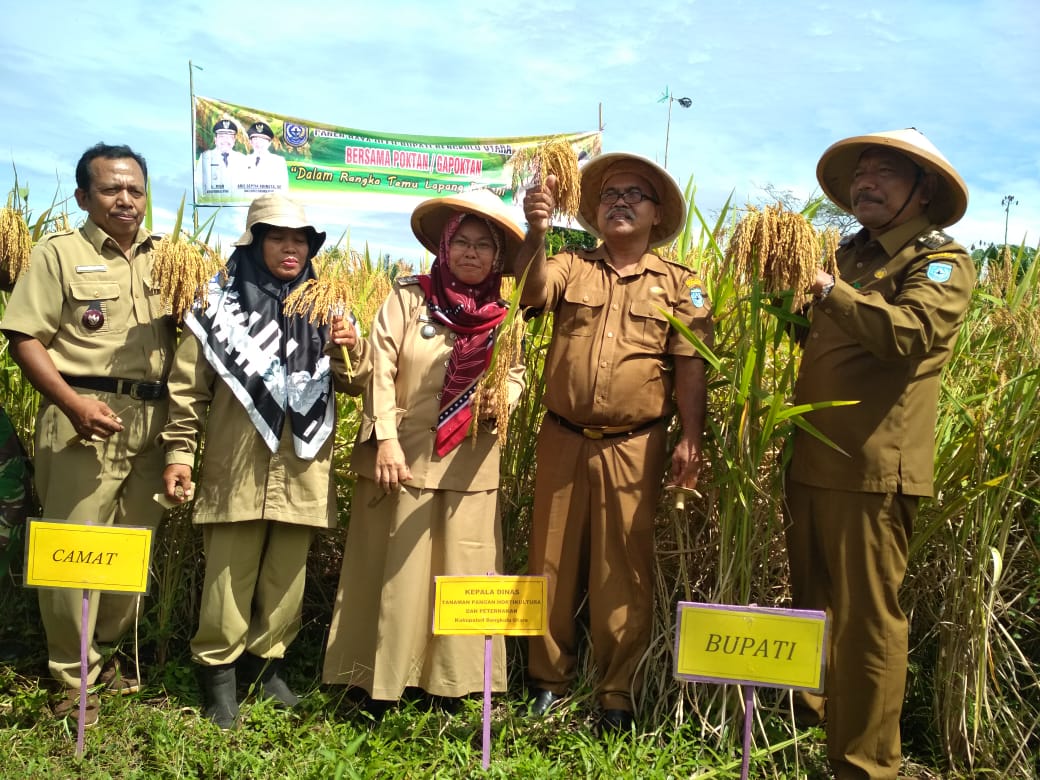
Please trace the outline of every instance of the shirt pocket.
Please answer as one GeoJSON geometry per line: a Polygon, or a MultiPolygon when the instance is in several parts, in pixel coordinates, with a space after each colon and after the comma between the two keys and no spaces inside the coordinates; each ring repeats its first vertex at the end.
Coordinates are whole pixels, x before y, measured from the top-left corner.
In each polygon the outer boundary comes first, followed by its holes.
{"type": "Polygon", "coordinates": [[[70,282],[70,291],[73,323],[78,332],[88,336],[102,334],[124,332],[127,328],[127,308],[120,296],[120,288],[118,282],[95,280],[87,281],[70,282]]]}
{"type": "Polygon", "coordinates": [[[590,337],[594,335],[601,317],[606,300],[606,292],[602,290],[585,290],[568,287],[564,292],[562,302],[557,313],[554,328],[567,336],[580,337],[590,337]]]}
{"type": "Polygon", "coordinates": [[[640,345],[657,353],[662,354],[666,352],[670,324],[661,308],[654,301],[640,300],[632,301],[629,311],[633,325],[631,333],[634,339],[640,345]]]}

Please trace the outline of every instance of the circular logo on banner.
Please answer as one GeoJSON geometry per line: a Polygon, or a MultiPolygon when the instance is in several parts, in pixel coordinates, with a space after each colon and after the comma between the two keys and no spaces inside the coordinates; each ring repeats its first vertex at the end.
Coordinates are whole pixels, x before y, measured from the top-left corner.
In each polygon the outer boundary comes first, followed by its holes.
{"type": "Polygon", "coordinates": [[[297,148],[306,144],[308,137],[308,131],[306,127],[295,123],[285,122],[283,128],[283,137],[288,145],[297,148]]]}

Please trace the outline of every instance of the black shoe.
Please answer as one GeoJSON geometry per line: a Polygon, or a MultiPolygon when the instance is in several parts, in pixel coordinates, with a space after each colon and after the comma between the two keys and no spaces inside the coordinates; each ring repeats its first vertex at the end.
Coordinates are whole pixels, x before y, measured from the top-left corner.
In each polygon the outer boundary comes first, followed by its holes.
{"type": "Polygon", "coordinates": [[[204,666],[199,669],[207,704],[204,715],[222,729],[229,729],[234,725],[239,713],[238,704],[236,698],[236,680],[235,667],[233,663],[214,666],[204,666]]]}
{"type": "Polygon", "coordinates": [[[535,693],[533,697],[530,701],[528,711],[531,716],[542,717],[556,704],[563,698],[563,695],[555,693],[546,689],[535,689],[535,693]]]}
{"type": "Polygon", "coordinates": [[[631,711],[619,709],[605,709],[602,714],[600,725],[600,735],[613,734],[628,734],[634,729],[634,717],[631,711]]]}
{"type": "Polygon", "coordinates": [[[279,674],[284,660],[280,658],[262,658],[247,652],[241,655],[238,662],[244,675],[244,682],[251,687],[256,686],[256,692],[259,698],[267,699],[287,708],[294,708],[299,702],[299,698],[288,686],[279,674]]]}

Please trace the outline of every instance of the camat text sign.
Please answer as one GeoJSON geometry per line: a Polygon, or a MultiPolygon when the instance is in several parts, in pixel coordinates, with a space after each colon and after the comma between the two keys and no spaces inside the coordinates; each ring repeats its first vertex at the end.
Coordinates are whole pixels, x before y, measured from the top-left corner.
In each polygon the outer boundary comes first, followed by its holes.
{"type": "Polygon", "coordinates": [[[148,575],[152,538],[151,529],[116,525],[112,526],[76,524],[29,519],[26,551],[26,585],[35,587],[70,588],[116,592],[146,592],[148,588],[148,575]]]}

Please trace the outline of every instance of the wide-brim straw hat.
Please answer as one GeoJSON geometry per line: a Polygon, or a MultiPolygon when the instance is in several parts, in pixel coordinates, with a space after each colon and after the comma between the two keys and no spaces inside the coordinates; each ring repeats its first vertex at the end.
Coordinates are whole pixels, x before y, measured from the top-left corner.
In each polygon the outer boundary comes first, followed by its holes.
{"type": "Polygon", "coordinates": [[[475,189],[456,194],[427,199],[416,206],[411,217],[411,225],[413,232],[422,245],[435,256],[439,251],[440,239],[447,222],[457,213],[473,214],[489,220],[503,231],[504,237],[501,274],[511,275],[517,254],[524,239],[525,232],[498,196],[486,189],[475,189]]]}
{"type": "Polygon", "coordinates": [[[926,208],[926,214],[933,223],[941,227],[952,225],[961,219],[966,211],[968,202],[968,189],[962,178],[930,140],[914,127],[847,138],[834,143],[822,154],[817,167],[817,179],[826,195],[845,212],[853,213],[850,190],[854,171],[863,152],[872,146],[893,149],[905,155],[927,172],[936,174],[939,180],[937,190],[926,208]]]}
{"type": "Polygon", "coordinates": [[[604,181],[615,174],[631,173],[646,179],[654,188],[661,210],[661,221],[650,231],[649,244],[651,248],[669,244],[679,235],[685,225],[687,210],[682,191],[667,170],[647,158],[631,153],[616,152],[603,154],[593,158],[582,167],[580,188],[581,192],[577,220],[585,230],[599,238],[603,238],[597,224],[597,217],[600,195],[604,181]]]}
{"type": "Polygon", "coordinates": [[[309,232],[309,240],[310,258],[315,257],[326,239],[326,233],[318,230],[308,222],[303,207],[297,203],[276,192],[256,197],[251,203],[248,211],[245,231],[232,245],[237,246],[249,246],[254,240],[253,228],[259,225],[296,229],[302,229],[309,232]]]}

